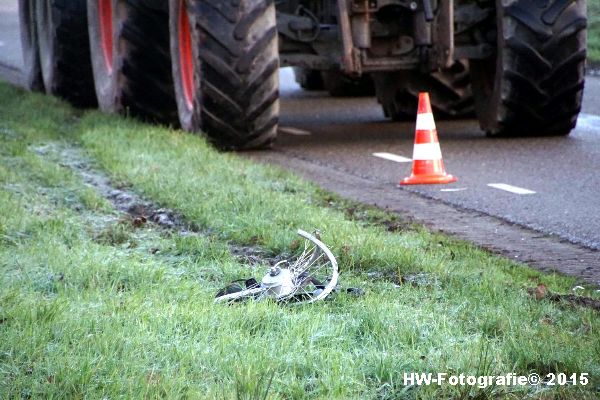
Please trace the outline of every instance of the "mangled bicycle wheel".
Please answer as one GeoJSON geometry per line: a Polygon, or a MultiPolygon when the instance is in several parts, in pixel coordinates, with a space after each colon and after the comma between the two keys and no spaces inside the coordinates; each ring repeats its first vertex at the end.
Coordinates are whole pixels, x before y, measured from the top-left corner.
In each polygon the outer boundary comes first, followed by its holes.
{"type": "Polygon", "coordinates": [[[233,302],[252,299],[259,300],[270,298],[278,302],[289,304],[306,304],[325,299],[333,291],[337,284],[339,275],[337,262],[334,256],[327,246],[318,237],[318,232],[313,235],[302,230],[298,230],[298,234],[305,239],[303,251],[293,262],[283,261],[270,268],[259,285],[219,296],[215,297],[215,302],[233,302]]]}
{"type": "Polygon", "coordinates": [[[318,233],[312,235],[299,229],[297,233],[305,239],[304,250],[295,262],[291,263],[289,268],[291,273],[293,286],[290,293],[278,296],[278,301],[297,304],[304,303],[311,303],[323,299],[329,295],[336,287],[339,275],[337,261],[329,249],[318,237],[318,233]]]}

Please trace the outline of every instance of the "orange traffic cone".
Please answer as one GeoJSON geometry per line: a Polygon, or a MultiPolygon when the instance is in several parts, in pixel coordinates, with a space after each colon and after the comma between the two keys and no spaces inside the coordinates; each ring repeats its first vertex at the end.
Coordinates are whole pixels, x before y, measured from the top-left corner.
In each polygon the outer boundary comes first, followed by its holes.
{"type": "Polygon", "coordinates": [[[446,173],[445,170],[435,124],[428,93],[419,93],[419,99],[414,149],[413,156],[413,166],[411,176],[404,179],[400,182],[401,185],[422,184],[444,184],[458,181],[455,177],[446,173]]]}

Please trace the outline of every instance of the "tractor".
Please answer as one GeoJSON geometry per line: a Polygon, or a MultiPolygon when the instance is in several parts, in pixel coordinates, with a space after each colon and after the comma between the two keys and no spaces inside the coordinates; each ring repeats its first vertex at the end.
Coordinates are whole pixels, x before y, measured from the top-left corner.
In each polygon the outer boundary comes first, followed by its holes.
{"type": "Polygon", "coordinates": [[[279,67],[294,67],[297,80],[305,89],[327,89],[333,95],[369,94],[376,96],[386,117],[395,120],[414,119],[418,92],[429,91],[435,113],[445,117],[476,117],[487,135],[504,137],[567,135],[575,126],[582,102],[586,56],[586,1],[578,0],[19,0],[25,83],[29,89],[59,96],[81,107],[97,107],[106,112],[121,113],[202,133],[220,149],[242,149],[268,147],[276,138],[279,112],[279,67]]]}

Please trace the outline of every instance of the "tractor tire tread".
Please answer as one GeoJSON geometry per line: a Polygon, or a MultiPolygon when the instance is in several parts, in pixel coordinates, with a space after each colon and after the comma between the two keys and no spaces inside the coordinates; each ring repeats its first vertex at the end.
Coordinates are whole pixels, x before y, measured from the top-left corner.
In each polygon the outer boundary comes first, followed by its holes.
{"type": "Polygon", "coordinates": [[[505,83],[500,100],[497,123],[488,130],[490,134],[503,136],[566,135],[575,127],[578,114],[581,108],[584,82],[584,67],[586,54],[585,35],[585,7],[581,7],[581,1],[569,2],[562,0],[549,1],[546,8],[541,8],[535,2],[520,0],[504,9],[504,17],[506,26],[503,64],[502,79],[505,83]]]}
{"type": "Polygon", "coordinates": [[[202,129],[214,144],[223,149],[243,149],[269,146],[276,136],[279,108],[277,34],[275,22],[274,4],[272,0],[243,0],[227,1],[197,0],[193,2],[196,30],[203,39],[202,48],[197,52],[198,62],[201,67],[201,84],[205,89],[201,90],[200,120],[202,129]]]}
{"type": "Polygon", "coordinates": [[[168,18],[168,9],[159,9],[145,5],[143,0],[127,0],[121,3],[125,7],[120,29],[117,35],[119,42],[118,49],[122,63],[119,67],[117,80],[119,87],[117,91],[118,95],[117,101],[122,111],[146,120],[164,123],[172,123],[177,121],[171,64],[168,18]],[[147,45],[152,42],[152,46],[147,45]]]}
{"type": "Polygon", "coordinates": [[[79,0],[51,0],[50,5],[50,12],[52,16],[55,28],[52,33],[55,37],[51,38],[54,54],[51,67],[53,71],[53,80],[47,90],[50,93],[65,99],[78,107],[94,107],[96,103],[94,92],[93,76],[90,58],[89,41],[87,31],[87,25],[86,2],[79,0]]]}

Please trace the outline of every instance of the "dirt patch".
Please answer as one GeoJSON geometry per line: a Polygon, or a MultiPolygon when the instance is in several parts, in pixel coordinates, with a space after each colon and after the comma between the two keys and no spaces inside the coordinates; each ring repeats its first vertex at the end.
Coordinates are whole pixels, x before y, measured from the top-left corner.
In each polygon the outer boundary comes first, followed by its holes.
{"type": "Polygon", "coordinates": [[[404,285],[408,285],[414,287],[427,287],[440,288],[441,286],[438,278],[432,274],[423,272],[402,275],[393,271],[374,271],[366,274],[371,279],[377,281],[384,281],[393,283],[395,286],[399,287],[404,285]]]}
{"type": "Polygon", "coordinates": [[[153,223],[163,228],[170,230],[178,230],[182,233],[186,233],[190,231],[195,232],[199,232],[198,228],[192,227],[183,222],[182,218],[169,209],[156,207],[155,205],[139,198],[130,192],[119,189],[114,189],[104,196],[110,200],[114,207],[128,214],[132,219],[134,226],[141,226],[149,222],[153,223]]]}
{"type": "Polygon", "coordinates": [[[576,306],[593,309],[600,312],[600,300],[574,294],[562,294],[552,293],[543,285],[539,285],[535,288],[527,289],[527,292],[538,300],[546,299],[563,305],[576,306]]]}

